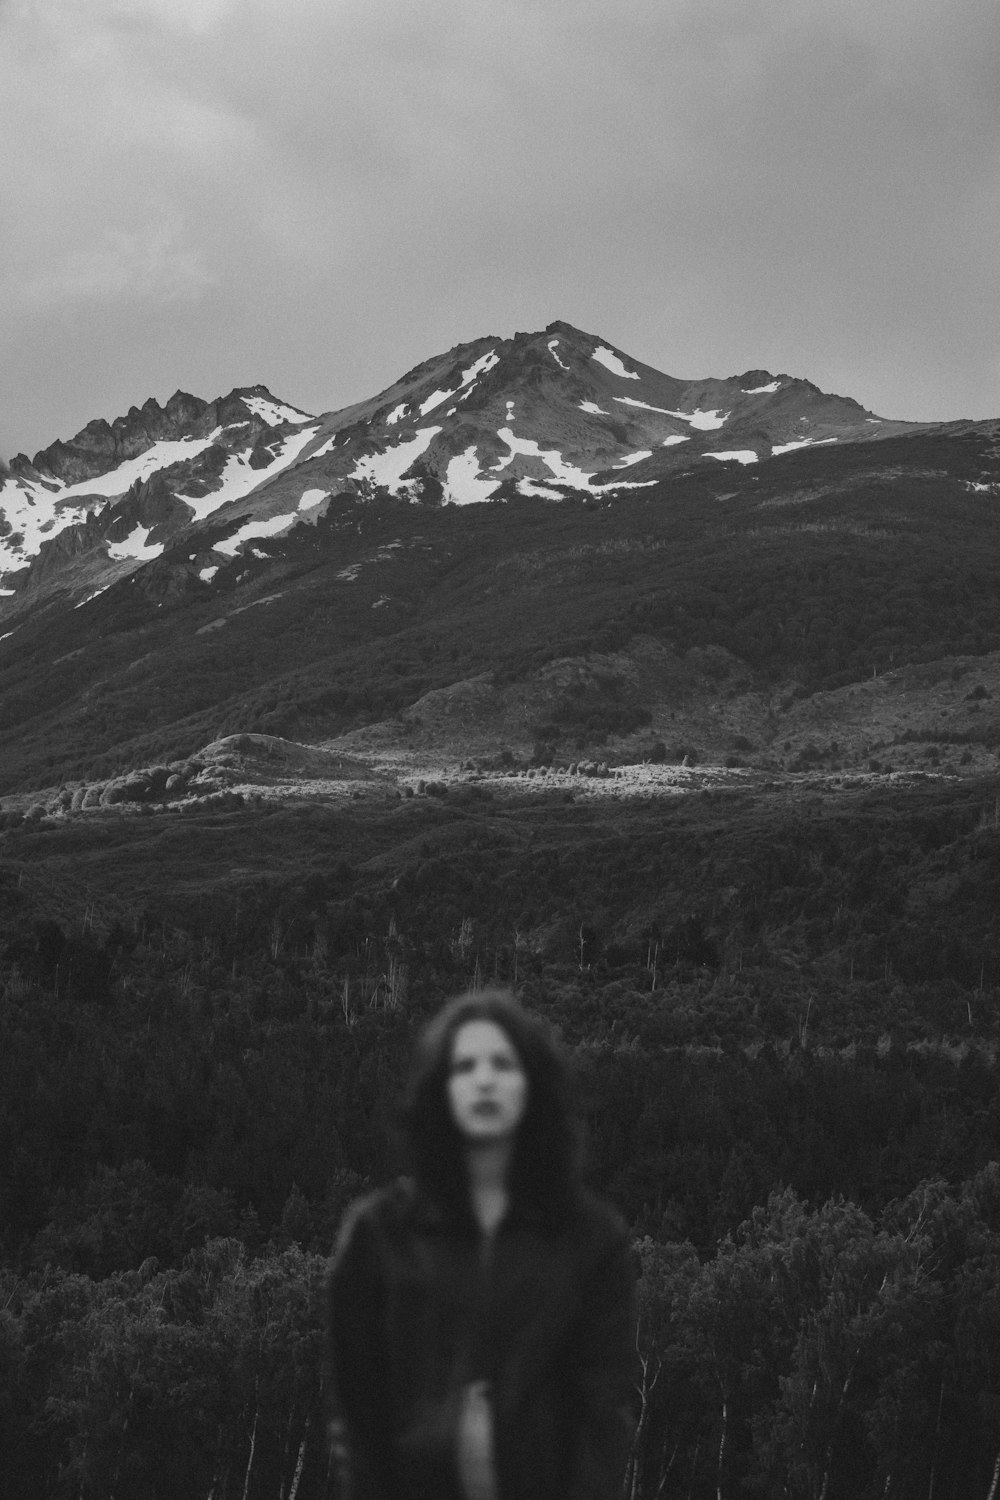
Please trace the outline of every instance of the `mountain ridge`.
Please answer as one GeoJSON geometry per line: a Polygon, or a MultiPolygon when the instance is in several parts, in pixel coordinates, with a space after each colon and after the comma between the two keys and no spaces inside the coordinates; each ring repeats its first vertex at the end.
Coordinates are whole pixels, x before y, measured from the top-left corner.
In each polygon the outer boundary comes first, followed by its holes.
{"type": "MultiPolygon", "coordinates": [[[[179,394],[170,410],[147,402],[94,440],[150,447],[87,480],[9,478],[36,528],[0,607],[0,792],[186,756],[226,734],[253,733],[330,743],[357,734],[379,755],[479,754],[555,760],[687,754],[787,770],[799,763],[857,767],[885,753],[880,737],[863,733],[850,687],[916,663],[941,663],[945,675],[1000,650],[994,598],[1000,590],[1000,423],[890,424],[804,381],[756,368],[718,381],[681,382],[562,322],[535,333],[474,340],[432,357],[365,401],[312,417],[255,386],[208,404],[179,394]]],[[[893,764],[908,765],[951,733],[955,760],[988,771],[998,745],[990,703],[1000,692],[991,667],[982,681],[986,702],[909,683],[913,715],[883,714],[893,764]]]]}
{"type": "MultiPolygon", "coordinates": [[[[95,418],[73,437],[12,461],[0,490],[0,586],[13,591],[55,581],[61,561],[104,546],[108,563],[146,562],[178,533],[240,500],[244,519],[276,528],[276,506],[294,487],[282,484],[271,494],[271,482],[291,469],[310,482],[298,488],[313,510],[337,494],[387,493],[456,504],[524,496],[554,500],[568,492],[611,493],[646,486],[705,458],[744,465],[821,443],[870,440],[921,429],[921,424],[890,423],[871,414],[850,397],[831,396],[806,380],[755,368],[739,376],[683,381],[630,358],[600,338],[557,320],[540,332],[474,339],[421,362],[372,397],[315,417],[274,397],[265,386],[243,386],[211,402],[178,390],[162,407],[152,397],[111,422],[95,418]],[[155,525],[139,529],[150,518],[137,485],[157,478],[161,502],[155,525]],[[79,534],[53,550],[52,539],[73,526],[79,534]],[[123,517],[133,524],[123,536],[123,517]]],[[[85,578],[69,587],[88,588],[101,570],[97,558],[85,578]]],[[[127,569],[109,568],[112,581],[127,569]]]]}

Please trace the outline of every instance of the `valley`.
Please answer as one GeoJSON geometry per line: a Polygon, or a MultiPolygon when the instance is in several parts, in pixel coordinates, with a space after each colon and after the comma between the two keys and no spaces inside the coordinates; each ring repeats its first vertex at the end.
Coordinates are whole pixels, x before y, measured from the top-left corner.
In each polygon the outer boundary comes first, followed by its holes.
{"type": "Polygon", "coordinates": [[[326,1260],[348,1202],[398,1169],[395,1106],[414,1035],[447,994],[508,983],[551,1025],[571,1061],[595,1180],[628,1217],[638,1258],[644,1425],[633,1459],[633,1495],[810,1494],[804,1463],[858,1500],[891,1496],[985,1494],[1000,1445],[995,1248],[1000,1230],[1000,455],[998,423],[890,423],[803,380],[759,369],[712,381],[678,381],[561,322],[538,333],[474,340],[416,366],[378,395],[315,417],[252,385],[210,402],[179,393],[11,463],[0,492],[0,1174],[0,1412],[12,1485],[51,1498],[129,1494],[328,1498],[321,1332],[326,1260]]]}

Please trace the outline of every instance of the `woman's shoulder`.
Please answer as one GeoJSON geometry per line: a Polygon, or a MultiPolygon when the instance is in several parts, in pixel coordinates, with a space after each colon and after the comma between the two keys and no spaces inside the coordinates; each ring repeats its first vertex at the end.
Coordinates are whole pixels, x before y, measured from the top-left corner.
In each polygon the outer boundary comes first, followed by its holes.
{"type": "Polygon", "coordinates": [[[411,1220],[417,1210],[418,1196],[415,1182],[410,1178],[402,1177],[355,1200],[346,1211],[337,1241],[342,1245],[359,1234],[369,1234],[387,1230],[394,1226],[411,1220]]]}
{"type": "Polygon", "coordinates": [[[577,1195],[570,1232],[585,1242],[588,1248],[600,1250],[625,1243],[629,1240],[629,1232],[624,1218],[614,1205],[588,1188],[581,1188],[577,1195]]]}

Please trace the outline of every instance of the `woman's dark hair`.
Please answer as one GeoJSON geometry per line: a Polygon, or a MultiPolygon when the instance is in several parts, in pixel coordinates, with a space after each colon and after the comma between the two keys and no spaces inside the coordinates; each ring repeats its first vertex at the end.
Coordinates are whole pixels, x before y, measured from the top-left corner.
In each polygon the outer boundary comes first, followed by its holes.
{"type": "Polygon", "coordinates": [[[421,1033],[401,1111],[401,1121],[412,1167],[420,1186],[447,1207],[468,1212],[467,1178],[462,1136],[453,1118],[447,1092],[454,1039],[459,1027],[471,1021],[491,1021],[505,1033],[516,1051],[528,1080],[526,1110],[517,1132],[511,1164],[510,1188],[512,1199],[555,1226],[570,1218],[579,1193],[580,1167],[579,1134],[570,1108],[568,1071],[562,1057],[544,1024],[522,1008],[512,989],[490,988],[462,993],[450,1000],[421,1033]]]}

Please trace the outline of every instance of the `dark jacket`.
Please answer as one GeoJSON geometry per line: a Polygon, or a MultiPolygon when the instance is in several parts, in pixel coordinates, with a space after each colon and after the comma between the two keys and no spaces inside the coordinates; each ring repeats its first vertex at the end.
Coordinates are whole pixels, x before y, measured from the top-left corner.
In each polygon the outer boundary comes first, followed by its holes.
{"type": "Polygon", "coordinates": [[[454,1445],[458,1390],[473,1379],[489,1380],[494,1414],[495,1460],[501,1500],[614,1500],[619,1495],[634,1423],[635,1371],[634,1262],[624,1226],[612,1209],[586,1195],[569,1221],[555,1230],[538,1214],[514,1203],[498,1229],[489,1256],[472,1214],[443,1208],[406,1179],[354,1206],[343,1231],[330,1278],[330,1351],[334,1391],[352,1471],[354,1500],[458,1500],[454,1445]]]}

